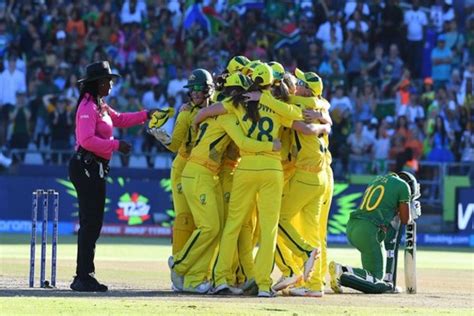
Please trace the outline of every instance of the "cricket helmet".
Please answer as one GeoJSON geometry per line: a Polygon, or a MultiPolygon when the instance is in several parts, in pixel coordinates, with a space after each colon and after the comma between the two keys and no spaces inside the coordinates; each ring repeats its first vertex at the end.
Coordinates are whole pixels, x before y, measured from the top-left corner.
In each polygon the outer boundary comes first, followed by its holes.
{"type": "Polygon", "coordinates": [[[252,73],[251,77],[254,82],[258,82],[259,86],[264,86],[272,84],[274,79],[273,72],[272,68],[267,64],[263,63],[257,66],[256,66],[252,73]],[[257,78],[260,78],[260,82],[257,81],[257,78]]]}
{"type": "Polygon", "coordinates": [[[229,74],[232,74],[238,71],[242,71],[242,70],[246,65],[250,63],[250,61],[247,57],[243,56],[234,56],[229,62],[226,68],[226,69],[229,74]]]}
{"type": "Polygon", "coordinates": [[[304,83],[306,84],[307,88],[308,88],[317,96],[318,96],[322,95],[323,89],[323,84],[322,80],[320,76],[313,72],[304,72],[297,68],[295,70],[295,76],[304,83]]]}
{"type": "Polygon", "coordinates": [[[420,189],[420,185],[414,175],[410,173],[405,171],[402,171],[396,174],[403,180],[403,181],[407,183],[410,188],[411,195],[411,199],[412,201],[417,199],[421,196],[420,189]]]}

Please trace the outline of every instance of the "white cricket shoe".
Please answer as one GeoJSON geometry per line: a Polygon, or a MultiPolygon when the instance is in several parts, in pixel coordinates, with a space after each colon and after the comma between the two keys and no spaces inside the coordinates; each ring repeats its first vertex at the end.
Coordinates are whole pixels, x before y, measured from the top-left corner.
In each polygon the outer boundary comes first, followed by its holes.
{"type": "Polygon", "coordinates": [[[330,281],[330,286],[334,293],[338,294],[342,294],[343,290],[340,284],[340,277],[343,273],[342,266],[334,261],[331,261],[329,265],[330,281]]]}
{"type": "Polygon", "coordinates": [[[209,281],[205,281],[194,287],[188,287],[183,289],[183,293],[184,292],[199,294],[206,294],[210,291],[211,287],[212,287],[210,282],[209,281]]]}
{"type": "Polygon", "coordinates": [[[276,297],[276,293],[272,290],[268,290],[270,291],[259,291],[257,296],[259,297],[266,298],[271,298],[276,297]]]}
{"type": "Polygon", "coordinates": [[[168,265],[170,269],[171,273],[172,289],[175,291],[183,291],[184,279],[184,277],[179,275],[175,272],[173,268],[174,264],[174,260],[173,256],[170,256],[168,260],[168,265]]]}
{"type": "Polygon", "coordinates": [[[324,295],[324,291],[317,291],[313,290],[303,287],[293,287],[295,288],[291,288],[289,291],[290,296],[294,296],[311,297],[323,297],[324,295]]]}
{"type": "Polygon", "coordinates": [[[294,275],[292,276],[281,276],[279,280],[272,286],[272,289],[277,292],[283,290],[292,285],[296,284],[302,277],[301,275],[294,275]]]}
{"type": "Polygon", "coordinates": [[[314,264],[315,262],[319,257],[319,249],[317,248],[315,248],[310,254],[309,258],[305,261],[304,266],[304,272],[303,277],[304,275],[304,279],[306,282],[309,278],[314,268],[314,264]]]}
{"type": "Polygon", "coordinates": [[[234,287],[232,287],[227,284],[222,284],[218,286],[210,289],[209,294],[218,295],[243,295],[244,293],[244,291],[242,289],[234,287]]]}

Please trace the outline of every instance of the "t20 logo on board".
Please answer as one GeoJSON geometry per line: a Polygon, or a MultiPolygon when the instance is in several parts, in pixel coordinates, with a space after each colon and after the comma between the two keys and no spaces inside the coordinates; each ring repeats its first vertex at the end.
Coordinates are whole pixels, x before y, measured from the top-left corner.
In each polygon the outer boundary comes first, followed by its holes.
{"type": "Polygon", "coordinates": [[[128,222],[128,225],[139,225],[143,223],[150,218],[149,212],[150,210],[150,206],[148,203],[148,198],[137,193],[132,193],[132,195],[125,193],[120,198],[118,205],[119,207],[116,211],[119,220],[128,222]]]}

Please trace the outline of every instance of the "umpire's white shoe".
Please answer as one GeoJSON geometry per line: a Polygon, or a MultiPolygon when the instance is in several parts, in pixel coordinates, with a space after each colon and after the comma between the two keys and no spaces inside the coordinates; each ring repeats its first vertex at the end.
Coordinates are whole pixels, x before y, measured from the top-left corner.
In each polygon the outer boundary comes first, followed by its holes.
{"type": "Polygon", "coordinates": [[[291,288],[289,291],[290,296],[294,296],[313,297],[323,297],[324,295],[324,291],[319,291],[313,290],[303,287],[293,287],[295,288],[291,288]]]}
{"type": "Polygon", "coordinates": [[[315,248],[310,254],[308,259],[305,261],[304,266],[304,272],[303,277],[304,275],[304,279],[306,282],[309,278],[314,268],[314,264],[315,262],[319,257],[319,249],[317,248],[315,248]]]}
{"type": "Polygon", "coordinates": [[[293,285],[297,283],[302,277],[301,275],[295,275],[291,276],[281,276],[279,280],[273,285],[272,289],[277,292],[285,289],[288,287],[293,285]]]}
{"type": "Polygon", "coordinates": [[[179,276],[174,270],[173,268],[174,264],[174,260],[173,256],[170,256],[168,260],[168,265],[170,269],[171,274],[172,288],[175,292],[183,291],[184,279],[184,277],[183,276],[179,276]]]}
{"type": "Polygon", "coordinates": [[[218,295],[243,295],[244,293],[244,291],[242,289],[234,287],[232,287],[227,284],[222,284],[218,286],[210,289],[209,294],[218,295]]]}
{"type": "Polygon", "coordinates": [[[206,294],[210,291],[211,287],[212,287],[210,282],[209,281],[205,281],[194,287],[187,287],[183,289],[183,293],[184,292],[199,294],[206,294]]]}
{"type": "Polygon", "coordinates": [[[330,286],[334,293],[338,294],[342,294],[343,290],[340,284],[340,277],[343,273],[342,266],[334,261],[331,261],[329,265],[330,281],[330,286]]]}

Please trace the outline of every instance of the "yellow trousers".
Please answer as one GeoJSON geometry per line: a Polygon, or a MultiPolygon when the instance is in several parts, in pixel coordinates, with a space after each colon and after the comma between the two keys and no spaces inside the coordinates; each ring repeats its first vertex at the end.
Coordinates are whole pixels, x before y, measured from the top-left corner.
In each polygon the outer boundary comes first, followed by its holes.
{"type": "Polygon", "coordinates": [[[221,223],[223,220],[223,198],[220,182],[218,176],[214,174],[207,168],[193,162],[188,162],[183,170],[182,179],[183,192],[190,207],[196,228],[193,232],[181,251],[174,256],[175,263],[173,269],[179,274],[184,276],[184,287],[194,287],[208,279],[211,262],[218,244],[221,227],[221,223]]]}
{"type": "MultiPolygon", "coordinates": [[[[283,238],[278,233],[277,242],[275,257],[275,263],[281,272],[283,276],[303,275],[301,269],[302,264],[301,260],[297,260],[298,256],[294,255],[285,243],[283,238]]],[[[288,163],[283,166],[284,174],[284,180],[283,199],[285,198],[284,195],[288,190],[289,181],[293,176],[296,170],[296,168],[288,163]]],[[[299,214],[296,214],[292,221],[291,221],[295,228],[299,229],[300,218],[299,214]]]]}
{"type": "Polygon", "coordinates": [[[214,276],[216,286],[227,283],[232,284],[232,266],[234,255],[242,225],[249,219],[249,216],[257,204],[260,233],[259,249],[255,261],[255,279],[260,291],[269,291],[272,284],[271,273],[273,268],[274,254],[276,243],[278,221],[281,202],[281,195],[283,188],[283,175],[280,160],[263,156],[243,156],[238,167],[235,172],[228,216],[221,239],[219,253],[214,276]]]}
{"type": "Polygon", "coordinates": [[[175,214],[175,218],[173,227],[172,244],[172,254],[174,255],[180,251],[188,240],[195,228],[195,226],[191,212],[183,192],[181,178],[182,172],[186,164],[187,159],[178,154],[172,163],[171,174],[172,196],[175,214]]]}
{"type": "Polygon", "coordinates": [[[319,229],[321,244],[321,252],[320,256],[321,268],[321,274],[324,281],[328,270],[327,263],[327,231],[328,219],[332,200],[334,187],[334,181],[332,168],[329,165],[326,169],[326,173],[327,179],[325,187],[325,191],[323,195],[323,205],[321,210],[320,221],[320,229],[319,229]]]}
{"type": "MultiPolygon", "coordinates": [[[[323,195],[325,188],[324,184],[326,179],[325,172],[314,173],[298,169],[290,180],[283,197],[279,225],[279,235],[284,244],[289,248],[291,252],[306,261],[313,248],[320,248],[321,242],[319,232],[319,221],[322,207],[323,195]],[[292,221],[298,214],[300,213],[301,226],[299,230],[292,221]]],[[[321,290],[321,267],[317,259],[314,269],[313,275],[309,281],[308,286],[316,290],[321,290]]],[[[291,256],[285,260],[286,266],[296,270],[297,263],[291,263],[292,260],[291,256]]]]}

